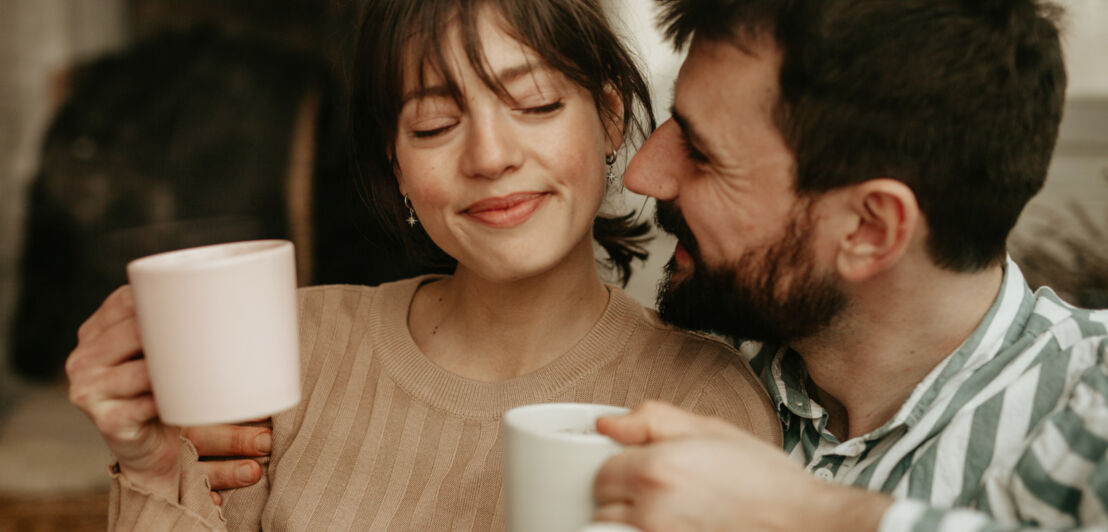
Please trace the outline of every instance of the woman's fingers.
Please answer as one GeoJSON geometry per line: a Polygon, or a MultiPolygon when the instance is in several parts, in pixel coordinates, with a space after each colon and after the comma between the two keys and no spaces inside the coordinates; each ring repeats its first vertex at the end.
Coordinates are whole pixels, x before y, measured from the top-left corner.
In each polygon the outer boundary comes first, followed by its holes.
{"type": "Polygon", "coordinates": [[[156,404],[152,395],[146,394],[132,398],[100,401],[94,404],[88,414],[93,420],[97,428],[117,453],[124,453],[129,457],[137,453],[144,453],[151,442],[149,433],[157,428],[148,426],[157,416],[156,404]]]}
{"type": "Polygon", "coordinates": [[[212,491],[245,487],[255,483],[261,478],[261,466],[255,461],[247,459],[229,460],[205,461],[199,463],[200,471],[208,478],[212,491]]]}
{"type": "Polygon", "coordinates": [[[172,500],[176,499],[179,480],[179,434],[176,428],[160,423],[145,359],[137,357],[142,348],[130,287],[124,287],[115,291],[81,327],[78,333],[78,344],[66,361],[66,370],[70,383],[70,401],[90,417],[118,462],[121,473],[137,485],[172,500]]]}
{"type": "Polygon", "coordinates": [[[111,411],[122,408],[138,408],[142,410],[126,416],[137,420],[141,424],[157,414],[155,405],[151,395],[151,389],[149,377],[144,359],[137,359],[117,366],[96,368],[74,374],[70,378],[69,401],[82,410],[100,424],[96,417],[104,415],[119,416],[111,411]]]}
{"type": "Polygon", "coordinates": [[[114,366],[134,357],[142,351],[141,340],[136,318],[132,316],[118,321],[88,340],[80,341],[66,361],[66,371],[71,380],[77,374],[90,368],[109,366],[114,366]]]}
{"type": "Polygon", "coordinates": [[[133,293],[129,284],[118,288],[109,295],[100,306],[79,328],[77,333],[79,342],[91,341],[113,325],[128,318],[133,317],[135,313],[133,293]]]}
{"type": "Polygon", "coordinates": [[[194,427],[183,429],[183,435],[193,443],[200,457],[225,457],[232,456],[253,457],[264,456],[270,453],[272,442],[271,431],[268,427],[233,425],[216,425],[214,426],[194,427]]]}

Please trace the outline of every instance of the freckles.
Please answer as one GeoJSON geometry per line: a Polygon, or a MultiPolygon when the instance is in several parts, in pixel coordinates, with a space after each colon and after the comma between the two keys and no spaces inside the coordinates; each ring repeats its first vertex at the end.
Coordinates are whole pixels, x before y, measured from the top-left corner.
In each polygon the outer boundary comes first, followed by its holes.
{"type": "Polygon", "coordinates": [[[423,202],[433,202],[437,203],[439,199],[445,197],[444,187],[433,185],[435,184],[422,184],[414,189],[415,191],[423,202]]]}

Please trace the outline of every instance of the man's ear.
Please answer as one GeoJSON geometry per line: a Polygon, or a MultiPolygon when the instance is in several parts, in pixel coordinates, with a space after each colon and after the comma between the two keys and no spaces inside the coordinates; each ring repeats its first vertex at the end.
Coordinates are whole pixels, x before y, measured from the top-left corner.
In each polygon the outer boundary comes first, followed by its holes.
{"type": "Polygon", "coordinates": [[[623,101],[618,92],[611,84],[605,84],[601,102],[603,109],[599,109],[607,141],[607,153],[613,154],[618,151],[624,140],[623,126],[624,122],[624,110],[623,101]]]}
{"type": "Polygon", "coordinates": [[[847,188],[844,206],[849,221],[839,241],[836,259],[836,267],[842,278],[852,281],[865,280],[895,265],[907,252],[921,222],[921,213],[914,193],[907,185],[894,179],[882,178],[870,180],[847,188]]]}

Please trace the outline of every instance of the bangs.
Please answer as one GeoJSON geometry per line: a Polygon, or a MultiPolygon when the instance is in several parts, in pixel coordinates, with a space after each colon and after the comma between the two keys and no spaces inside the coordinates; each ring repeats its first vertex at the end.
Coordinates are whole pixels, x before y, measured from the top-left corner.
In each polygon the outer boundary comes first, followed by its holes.
{"type": "MultiPolygon", "coordinates": [[[[456,36],[460,41],[466,59],[484,85],[504,100],[515,104],[514,99],[498,77],[490,69],[483,45],[479,28],[480,16],[486,14],[492,18],[491,22],[540,59],[543,66],[552,68],[592,93],[596,93],[602,85],[602,81],[590,79],[581,67],[558,52],[560,45],[554,17],[536,16],[535,10],[519,9],[518,2],[490,0],[469,0],[445,2],[437,0],[422,0],[423,8],[414,10],[408,27],[413,28],[395,57],[402,57],[399,80],[402,86],[408,78],[414,80],[414,87],[399,87],[398,94],[419,94],[427,92],[429,73],[434,77],[433,84],[442,86],[460,108],[464,108],[463,94],[452,68],[446,51],[453,43],[452,38],[456,36]],[[406,72],[407,68],[415,68],[415,72],[406,72]]],[[[529,64],[533,72],[541,65],[529,64]]],[[[551,13],[564,16],[572,13],[551,13]]]]}

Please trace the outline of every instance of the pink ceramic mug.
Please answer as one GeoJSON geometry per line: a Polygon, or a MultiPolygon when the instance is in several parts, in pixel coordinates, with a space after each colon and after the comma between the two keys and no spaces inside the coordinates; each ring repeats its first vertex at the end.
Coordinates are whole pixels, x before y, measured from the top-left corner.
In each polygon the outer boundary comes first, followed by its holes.
{"type": "Polygon", "coordinates": [[[295,262],[292,242],[282,240],[262,240],[213,245],[168,252],[137,259],[127,264],[127,274],[132,286],[142,341],[160,418],[167,424],[183,426],[238,422],[264,417],[292,407],[300,400],[298,331],[295,262]]]}

